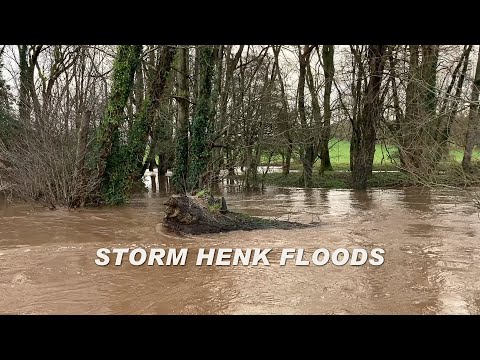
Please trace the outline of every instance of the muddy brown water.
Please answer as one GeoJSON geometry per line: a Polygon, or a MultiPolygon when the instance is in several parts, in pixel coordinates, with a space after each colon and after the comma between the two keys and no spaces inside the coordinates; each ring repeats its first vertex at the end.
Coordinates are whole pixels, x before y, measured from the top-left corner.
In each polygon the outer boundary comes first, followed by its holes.
{"type": "Polygon", "coordinates": [[[226,194],[230,208],[254,215],[308,222],[321,220],[322,225],[313,229],[242,231],[204,236],[178,236],[163,230],[160,226],[166,195],[163,191],[138,195],[127,206],[91,209],[81,211],[45,210],[26,205],[0,203],[0,313],[5,314],[480,314],[480,220],[478,211],[464,194],[444,191],[433,192],[421,189],[356,191],[283,188],[270,187],[263,193],[248,194],[234,191],[226,194]],[[281,268],[277,261],[283,248],[303,248],[308,253],[322,247],[332,250],[339,248],[383,248],[385,261],[381,266],[336,266],[330,263],[324,266],[294,266],[292,262],[281,268]],[[186,266],[132,266],[128,262],[120,266],[99,267],[94,263],[97,249],[101,247],[190,248],[186,266]],[[271,248],[272,266],[194,266],[197,249],[202,248],[271,248]]]}

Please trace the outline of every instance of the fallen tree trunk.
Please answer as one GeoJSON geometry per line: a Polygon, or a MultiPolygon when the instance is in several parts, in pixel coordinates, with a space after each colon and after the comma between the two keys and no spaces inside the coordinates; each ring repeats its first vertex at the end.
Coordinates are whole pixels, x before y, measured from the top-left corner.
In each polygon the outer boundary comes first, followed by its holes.
{"type": "Polygon", "coordinates": [[[308,224],[285,221],[265,219],[234,212],[228,210],[224,198],[216,199],[212,197],[201,197],[181,195],[174,195],[164,204],[167,206],[165,212],[166,214],[163,220],[163,224],[166,228],[183,233],[192,234],[201,234],[225,232],[237,230],[243,230],[248,231],[262,229],[294,229],[311,227],[319,224],[317,223],[308,224]]]}

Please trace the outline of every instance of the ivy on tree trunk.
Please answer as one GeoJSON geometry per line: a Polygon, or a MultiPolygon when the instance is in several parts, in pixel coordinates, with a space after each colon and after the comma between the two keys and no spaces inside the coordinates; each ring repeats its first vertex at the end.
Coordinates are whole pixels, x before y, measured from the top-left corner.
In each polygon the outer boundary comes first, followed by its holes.
{"type": "Polygon", "coordinates": [[[178,70],[177,74],[178,92],[177,100],[178,102],[178,118],[175,141],[175,161],[173,171],[172,182],[175,192],[180,193],[186,193],[187,189],[189,150],[188,134],[189,128],[189,105],[188,96],[189,92],[188,85],[188,53],[186,48],[182,47],[178,49],[177,60],[177,66],[178,70]]]}
{"type": "Polygon", "coordinates": [[[155,68],[155,72],[152,84],[144,101],[140,112],[134,122],[132,127],[129,132],[128,137],[128,143],[125,152],[125,158],[127,166],[123,168],[127,171],[126,177],[131,180],[142,176],[143,160],[144,160],[146,147],[149,136],[153,136],[153,127],[155,115],[160,106],[165,87],[175,52],[175,48],[170,46],[165,46],[160,50],[155,68]]]}
{"type": "Polygon", "coordinates": [[[189,187],[193,190],[203,187],[208,163],[210,159],[210,150],[208,145],[210,130],[210,126],[211,107],[212,83],[214,52],[212,46],[202,46],[199,50],[199,89],[192,126],[191,160],[189,178],[189,187]]]}
{"type": "Polygon", "coordinates": [[[135,72],[140,61],[140,57],[142,50],[142,45],[121,45],[118,48],[113,68],[112,86],[107,105],[104,117],[101,121],[97,135],[98,157],[98,162],[99,178],[101,179],[102,195],[104,201],[108,204],[118,204],[125,200],[126,189],[127,185],[123,176],[124,174],[122,170],[125,165],[121,150],[119,126],[124,122],[125,118],[124,110],[133,86],[135,72]]]}

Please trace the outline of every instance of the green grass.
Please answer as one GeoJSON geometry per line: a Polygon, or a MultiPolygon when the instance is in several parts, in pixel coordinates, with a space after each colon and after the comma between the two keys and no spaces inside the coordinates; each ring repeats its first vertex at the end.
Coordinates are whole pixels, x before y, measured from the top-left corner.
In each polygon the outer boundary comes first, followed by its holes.
{"type": "MultiPolygon", "coordinates": [[[[348,170],[350,161],[350,142],[345,140],[340,140],[332,139],[329,144],[330,150],[330,159],[334,170],[348,170]]],[[[382,144],[376,144],[375,147],[374,159],[373,164],[374,170],[393,170],[395,166],[390,157],[395,157],[397,150],[394,146],[389,146],[386,147],[382,144]]],[[[315,166],[319,167],[321,163],[317,161],[315,166]]]]}
{"type": "MultiPolygon", "coordinates": [[[[349,170],[350,142],[343,140],[337,140],[333,139],[330,143],[330,157],[334,172],[327,172],[321,176],[318,172],[320,161],[315,162],[312,183],[312,187],[346,189],[351,188],[351,173],[344,170],[349,170]]],[[[463,150],[459,149],[452,149],[450,152],[450,159],[441,164],[440,169],[445,173],[439,173],[435,178],[435,183],[453,186],[480,186],[480,177],[477,175],[466,178],[459,177],[460,170],[463,157],[463,150]]],[[[402,172],[375,172],[368,181],[368,188],[398,188],[419,185],[414,178],[407,174],[402,172]]],[[[273,185],[285,187],[303,187],[302,166],[301,162],[297,159],[292,159],[291,170],[301,170],[296,173],[291,173],[286,176],[280,173],[270,173],[265,176],[265,185],[273,185]]],[[[377,143],[375,150],[373,169],[378,171],[397,170],[395,165],[391,158],[397,156],[397,150],[394,146],[386,147],[377,143]]],[[[282,165],[282,160],[280,154],[272,158],[271,165],[282,165]]],[[[480,149],[475,149],[472,159],[477,161],[476,163],[480,165],[480,149]]],[[[263,163],[267,164],[268,158],[265,158],[263,163]]],[[[480,175],[480,166],[476,173],[480,175]]]]}
{"type": "MultiPolygon", "coordinates": [[[[350,152],[350,141],[332,139],[329,144],[330,148],[330,159],[334,170],[349,170],[350,152]]],[[[388,154],[392,156],[396,155],[396,147],[391,147],[385,148],[383,145],[377,144],[374,157],[374,170],[392,170],[396,168],[391,161],[388,154]]],[[[282,166],[282,158],[280,154],[277,154],[272,157],[270,165],[277,166],[282,166]]],[[[302,163],[297,159],[292,159],[291,165],[291,169],[296,170],[302,169],[302,163]]],[[[261,159],[261,163],[265,166],[268,162],[268,155],[264,154],[261,159]]],[[[318,169],[320,166],[320,161],[317,161],[314,165],[314,169],[318,169]]]]}
{"type": "MultiPolygon", "coordinates": [[[[464,151],[461,149],[454,149],[450,150],[450,155],[451,159],[455,160],[456,162],[461,163],[463,159],[464,151]]],[[[479,161],[480,159],[480,149],[477,148],[473,151],[472,156],[472,160],[477,161],[479,161]]]]}
{"type": "MultiPolygon", "coordinates": [[[[330,150],[330,159],[334,170],[349,170],[350,152],[350,141],[333,139],[329,142],[330,150]]],[[[383,171],[390,170],[396,170],[395,164],[390,157],[396,158],[398,152],[395,146],[385,146],[382,144],[376,144],[374,157],[373,168],[375,170],[383,171]]],[[[456,162],[461,163],[463,156],[463,150],[459,149],[452,149],[450,152],[450,158],[456,162]]],[[[282,166],[282,156],[278,154],[271,158],[271,165],[282,166]]],[[[297,159],[292,159],[291,165],[291,169],[296,170],[302,170],[302,163],[297,159]]],[[[480,160],[480,149],[476,148],[472,156],[472,160],[480,160]]],[[[265,166],[268,162],[268,155],[263,155],[261,161],[265,166]]],[[[318,169],[320,166],[320,161],[317,161],[314,165],[314,169],[318,169]]]]}

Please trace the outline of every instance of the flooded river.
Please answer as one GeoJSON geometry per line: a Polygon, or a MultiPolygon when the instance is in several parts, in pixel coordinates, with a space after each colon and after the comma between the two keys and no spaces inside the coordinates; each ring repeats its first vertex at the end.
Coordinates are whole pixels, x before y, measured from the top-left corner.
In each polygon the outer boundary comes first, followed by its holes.
{"type": "Polygon", "coordinates": [[[286,231],[282,230],[241,231],[203,236],[178,236],[164,230],[161,226],[166,196],[160,185],[160,191],[140,194],[126,206],[75,211],[38,209],[28,205],[9,205],[0,201],[0,313],[17,314],[480,314],[480,220],[478,212],[465,195],[448,192],[432,192],[420,189],[356,191],[283,188],[269,187],[262,193],[224,192],[231,209],[251,214],[305,222],[320,221],[319,227],[286,231]],[[279,266],[276,260],[269,266],[195,266],[196,250],[202,248],[272,248],[271,259],[278,259],[283,248],[303,248],[307,252],[324,247],[331,250],[339,248],[383,248],[385,261],[382,266],[336,266],[330,263],[324,266],[279,266]],[[190,248],[186,266],[133,266],[126,262],[121,266],[96,266],[96,250],[103,247],[190,248]]]}

